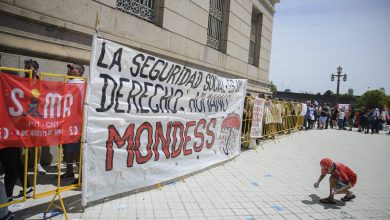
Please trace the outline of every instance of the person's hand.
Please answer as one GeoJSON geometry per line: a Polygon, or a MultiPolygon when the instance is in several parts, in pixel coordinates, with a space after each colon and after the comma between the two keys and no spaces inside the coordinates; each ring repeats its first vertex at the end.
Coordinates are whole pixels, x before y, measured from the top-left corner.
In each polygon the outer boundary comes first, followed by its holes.
{"type": "Polygon", "coordinates": [[[318,188],[319,186],[319,182],[315,182],[314,185],[315,188],[318,188]]]}

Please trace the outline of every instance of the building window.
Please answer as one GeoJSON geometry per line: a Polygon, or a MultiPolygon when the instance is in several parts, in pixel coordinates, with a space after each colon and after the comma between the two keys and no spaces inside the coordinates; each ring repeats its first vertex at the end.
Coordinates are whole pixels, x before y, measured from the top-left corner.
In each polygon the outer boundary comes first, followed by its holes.
{"type": "Polygon", "coordinates": [[[258,11],[255,9],[252,10],[251,28],[250,37],[249,54],[248,63],[254,66],[258,67],[259,63],[260,42],[262,21],[262,14],[258,11]]]}
{"type": "Polygon", "coordinates": [[[211,47],[220,51],[224,51],[224,45],[226,37],[225,31],[225,27],[228,19],[227,7],[228,9],[229,1],[227,0],[210,0],[209,15],[208,22],[207,41],[207,45],[211,47]]]}
{"type": "Polygon", "coordinates": [[[158,9],[158,7],[156,4],[156,0],[117,0],[117,8],[122,11],[127,13],[138,17],[152,23],[156,23],[156,9],[158,9]]]}

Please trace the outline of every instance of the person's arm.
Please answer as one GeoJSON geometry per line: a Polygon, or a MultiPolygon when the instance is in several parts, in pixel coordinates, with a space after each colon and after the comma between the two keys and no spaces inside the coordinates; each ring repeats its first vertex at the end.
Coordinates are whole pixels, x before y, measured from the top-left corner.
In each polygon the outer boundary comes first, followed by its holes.
{"type": "Polygon", "coordinates": [[[315,188],[318,188],[319,184],[326,175],[327,174],[321,174],[318,180],[317,181],[314,185],[315,188]]]}
{"type": "Polygon", "coordinates": [[[352,188],[352,187],[351,183],[347,183],[349,184],[339,189],[334,191],[334,194],[345,193],[344,191],[349,189],[352,188]]]}

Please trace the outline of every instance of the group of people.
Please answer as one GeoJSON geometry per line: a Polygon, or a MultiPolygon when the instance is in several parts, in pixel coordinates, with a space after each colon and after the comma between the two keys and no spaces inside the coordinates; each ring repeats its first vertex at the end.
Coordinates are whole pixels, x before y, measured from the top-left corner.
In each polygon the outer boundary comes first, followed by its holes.
{"type": "Polygon", "coordinates": [[[354,108],[351,108],[335,106],[331,107],[329,104],[325,103],[323,105],[319,105],[316,101],[312,100],[307,102],[307,111],[304,118],[304,127],[306,130],[313,129],[317,126],[318,129],[329,129],[327,128],[342,130],[348,130],[352,131],[353,127],[358,128],[358,132],[369,133],[371,129],[371,134],[378,133],[385,125],[390,123],[388,113],[386,109],[381,110],[378,108],[362,110],[354,108]]]}
{"type": "MultiPolygon", "coordinates": [[[[6,201],[11,202],[13,199],[22,197],[24,193],[22,189],[17,195],[12,194],[18,179],[22,186],[24,182],[24,163],[22,159],[23,150],[23,146],[18,147],[12,146],[0,148],[0,165],[4,173],[3,180],[4,178],[4,184],[0,180],[0,194],[6,194],[6,201]]],[[[80,139],[78,143],[63,144],[63,157],[66,164],[66,172],[60,176],[62,178],[74,178],[75,174],[73,167],[73,162],[79,163],[80,153],[80,139]]],[[[24,70],[31,70],[32,75],[25,73],[22,77],[19,73],[10,71],[1,71],[1,74],[10,74],[21,76],[20,77],[32,78],[32,80],[40,80],[39,73],[39,63],[35,60],[30,59],[24,61],[24,70]]],[[[67,65],[68,70],[66,75],[74,77],[82,77],[85,70],[84,65],[72,63],[67,65]]],[[[41,175],[46,175],[46,171],[41,164],[41,148],[39,146],[37,166],[37,172],[41,175]]],[[[27,182],[26,194],[30,197],[33,191],[32,184],[27,176],[26,182],[27,182]]],[[[73,78],[68,81],[68,83],[84,83],[80,78],[73,78]]],[[[74,179],[73,184],[79,183],[79,179],[74,179]]],[[[5,196],[4,195],[0,195],[0,199],[5,196]]],[[[28,153],[32,155],[34,151],[28,153]]],[[[4,203],[3,200],[0,204],[4,203]]]]}

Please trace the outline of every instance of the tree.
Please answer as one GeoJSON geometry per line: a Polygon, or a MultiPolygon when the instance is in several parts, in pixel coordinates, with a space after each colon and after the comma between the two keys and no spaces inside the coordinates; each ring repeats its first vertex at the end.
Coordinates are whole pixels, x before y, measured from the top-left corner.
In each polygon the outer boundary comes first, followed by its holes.
{"type": "Polygon", "coordinates": [[[291,89],[285,89],[284,92],[291,92],[291,89]]]}
{"type": "Polygon", "coordinates": [[[331,90],[327,90],[323,95],[324,96],[330,96],[334,95],[332,91],[331,90]]]}
{"type": "Polygon", "coordinates": [[[380,90],[372,90],[364,93],[358,100],[358,107],[364,109],[382,108],[386,105],[388,105],[388,98],[384,92],[380,90]]]}
{"type": "Polygon", "coordinates": [[[272,94],[276,94],[277,92],[277,88],[275,84],[271,81],[270,80],[269,87],[269,88],[272,93],[272,94]]]}

